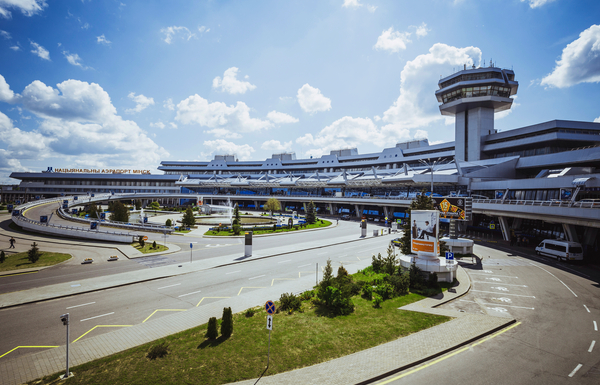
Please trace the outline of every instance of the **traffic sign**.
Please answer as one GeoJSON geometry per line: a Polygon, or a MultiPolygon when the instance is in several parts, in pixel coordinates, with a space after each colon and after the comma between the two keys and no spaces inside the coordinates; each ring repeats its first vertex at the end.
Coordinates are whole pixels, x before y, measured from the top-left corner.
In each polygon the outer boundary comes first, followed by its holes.
{"type": "Polygon", "coordinates": [[[194,248],[193,247],[193,243],[190,243],[190,249],[194,248]]]}
{"type": "Polygon", "coordinates": [[[273,319],[272,315],[268,315],[267,318],[267,328],[268,330],[272,330],[273,324],[273,319]]]}
{"type": "Polygon", "coordinates": [[[452,252],[446,252],[445,255],[447,261],[449,260],[453,261],[454,259],[454,253],[452,252]]]}
{"type": "Polygon", "coordinates": [[[265,305],[266,312],[270,315],[274,314],[276,310],[276,309],[275,305],[273,301],[270,300],[266,302],[265,305]]]}
{"type": "Polygon", "coordinates": [[[144,241],[147,241],[148,239],[147,235],[146,237],[145,235],[143,238],[144,241]]]}

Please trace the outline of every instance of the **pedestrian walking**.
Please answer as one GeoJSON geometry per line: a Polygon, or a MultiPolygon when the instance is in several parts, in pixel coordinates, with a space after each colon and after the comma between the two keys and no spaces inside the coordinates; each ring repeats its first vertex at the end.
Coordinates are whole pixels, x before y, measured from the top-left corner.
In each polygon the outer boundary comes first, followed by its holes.
{"type": "Polygon", "coordinates": [[[12,236],[9,241],[10,243],[10,247],[8,248],[15,248],[14,243],[15,245],[15,240],[12,236]]]}

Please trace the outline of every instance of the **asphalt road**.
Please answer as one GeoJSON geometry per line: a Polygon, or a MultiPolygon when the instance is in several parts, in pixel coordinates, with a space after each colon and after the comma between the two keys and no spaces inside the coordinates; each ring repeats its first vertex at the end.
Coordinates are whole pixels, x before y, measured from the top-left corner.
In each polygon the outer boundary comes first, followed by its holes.
{"type": "Polygon", "coordinates": [[[483,342],[471,344],[420,366],[391,376],[377,384],[481,384],[600,384],[600,333],[598,329],[600,321],[600,274],[596,271],[561,263],[531,255],[522,257],[476,245],[476,254],[484,256],[482,264],[467,269],[473,284],[472,289],[467,295],[458,300],[443,306],[461,311],[513,317],[521,323],[517,326],[483,342]]]}

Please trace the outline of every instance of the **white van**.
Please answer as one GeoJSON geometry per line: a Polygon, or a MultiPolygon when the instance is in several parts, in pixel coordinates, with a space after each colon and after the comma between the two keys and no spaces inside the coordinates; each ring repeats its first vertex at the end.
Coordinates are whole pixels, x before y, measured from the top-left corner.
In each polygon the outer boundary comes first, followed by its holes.
{"type": "Polygon", "coordinates": [[[535,250],[538,255],[546,255],[557,259],[560,261],[570,261],[583,260],[583,251],[582,247],[579,243],[559,240],[546,239],[537,246],[535,250]]]}

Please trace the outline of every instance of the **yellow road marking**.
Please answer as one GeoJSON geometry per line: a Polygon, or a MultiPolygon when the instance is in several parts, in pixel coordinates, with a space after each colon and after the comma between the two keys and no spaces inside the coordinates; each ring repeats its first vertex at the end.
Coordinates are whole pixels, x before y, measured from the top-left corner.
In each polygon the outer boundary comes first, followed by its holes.
{"type": "Polygon", "coordinates": [[[186,311],[186,309],[157,309],[143,321],[141,322],[144,323],[156,313],[156,312],[161,311],[186,311]]]}
{"type": "Polygon", "coordinates": [[[13,274],[0,275],[0,278],[3,277],[15,276],[20,275],[35,273],[37,273],[40,271],[32,271],[30,272],[15,273],[13,274]]]}
{"type": "Polygon", "coordinates": [[[0,359],[1,358],[14,351],[20,348],[56,348],[60,346],[17,346],[17,347],[9,351],[2,355],[0,355],[0,359]]]}
{"type": "Polygon", "coordinates": [[[229,297],[203,297],[198,303],[196,306],[197,308],[203,300],[207,298],[217,298],[222,299],[231,298],[229,297]]]}
{"type": "Polygon", "coordinates": [[[77,342],[79,340],[89,333],[97,328],[102,327],[130,327],[134,325],[98,325],[96,326],[95,326],[87,332],[82,335],[78,338],[71,343],[73,343],[77,342]]]}
{"type": "Polygon", "coordinates": [[[470,349],[471,348],[484,342],[496,337],[501,334],[521,324],[521,322],[517,322],[517,323],[509,327],[479,341],[468,346],[462,348],[454,352],[444,356],[431,362],[418,367],[408,372],[402,374],[393,378],[387,380],[383,382],[377,383],[377,385],[383,385],[392,382],[409,375],[417,372],[423,369],[438,363],[446,359],[470,349]]]}
{"type": "Polygon", "coordinates": [[[238,297],[240,295],[243,289],[248,288],[253,289],[264,288],[266,287],[242,287],[238,293],[238,297]]]}
{"type": "Polygon", "coordinates": [[[295,278],[276,278],[272,280],[272,282],[271,286],[273,286],[275,280],[295,280],[295,278]]]}
{"type": "Polygon", "coordinates": [[[301,278],[301,274],[304,273],[306,273],[311,274],[315,272],[312,271],[303,271],[299,272],[299,278],[301,278]]]}

